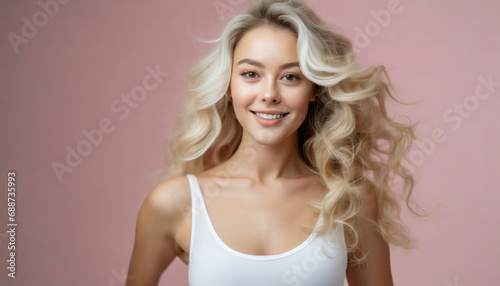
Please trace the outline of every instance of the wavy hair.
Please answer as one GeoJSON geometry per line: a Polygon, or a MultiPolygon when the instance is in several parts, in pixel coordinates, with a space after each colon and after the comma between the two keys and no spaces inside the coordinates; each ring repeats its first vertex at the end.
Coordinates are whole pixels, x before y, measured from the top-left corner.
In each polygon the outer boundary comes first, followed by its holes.
{"type": "Polygon", "coordinates": [[[406,206],[415,214],[421,216],[410,204],[415,202],[410,199],[415,183],[413,175],[402,163],[414,140],[418,139],[414,132],[415,125],[400,124],[388,116],[385,100],[392,99],[404,105],[392,95],[392,86],[384,65],[361,68],[355,62],[352,43],[348,38],[334,31],[335,27],[324,22],[301,0],[258,0],[252,2],[246,11],[234,17],[228,24],[219,38],[201,42],[217,44],[213,51],[195,65],[187,76],[190,86],[186,103],[175,116],[177,128],[169,141],[169,147],[173,157],[167,160],[169,164],[167,178],[202,172],[223,163],[233,155],[241,142],[242,130],[228,97],[233,55],[236,46],[245,33],[258,27],[267,26],[287,29],[297,35],[297,46],[300,68],[305,77],[315,83],[320,95],[315,103],[310,105],[306,119],[298,129],[300,154],[310,170],[321,177],[323,184],[329,189],[321,204],[309,202],[310,206],[323,213],[323,223],[314,229],[321,234],[340,235],[339,226],[346,232],[346,244],[350,263],[360,263],[366,258],[358,255],[358,235],[353,225],[362,206],[363,197],[371,195],[376,195],[378,213],[375,221],[371,220],[386,241],[408,250],[414,242],[406,225],[400,218],[401,206],[393,183],[396,175],[402,179],[406,206]]]}

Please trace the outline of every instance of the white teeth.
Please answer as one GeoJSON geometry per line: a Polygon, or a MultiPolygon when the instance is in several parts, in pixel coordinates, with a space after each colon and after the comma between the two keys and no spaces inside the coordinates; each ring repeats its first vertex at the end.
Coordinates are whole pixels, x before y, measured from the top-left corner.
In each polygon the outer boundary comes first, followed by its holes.
{"type": "Polygon", "coordinates": [[[275,115],[270,114],[258,113],[254,113],[258,116],[265,119],[273,119],[282,117],[286,114],[273,114],[275,115]]]}

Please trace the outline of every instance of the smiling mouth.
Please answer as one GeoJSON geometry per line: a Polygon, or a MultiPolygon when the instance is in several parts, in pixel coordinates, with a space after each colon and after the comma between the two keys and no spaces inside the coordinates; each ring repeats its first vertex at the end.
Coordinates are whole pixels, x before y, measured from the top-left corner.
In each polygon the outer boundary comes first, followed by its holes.
{"type": "Polygon", "coordinates": [[[271,114],[259,113],[252,111],[251,112],[253,113],[259,117],[259,118],[268,119],[268,120],[280,118],[284,117],[290,113],[278,114],[271,114]]]}

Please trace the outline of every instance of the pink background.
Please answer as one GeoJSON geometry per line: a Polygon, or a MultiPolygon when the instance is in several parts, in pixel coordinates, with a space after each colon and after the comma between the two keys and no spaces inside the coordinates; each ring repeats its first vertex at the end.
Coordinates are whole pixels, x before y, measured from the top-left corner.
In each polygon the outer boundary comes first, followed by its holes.
{"type": "MultiPolygon", "coordinates": [[[[162,166],[162,144],[173,130],[173,113],[178,110],[184,99],[187,82],[184,78],[187,70],[212,47],[193,40],[197,37],[207,39],[218,36],[230,18],[245,7],[247,1],[236,0],[200,1],[74,1],[58,5],[58,10],[43,23],[43,10],[37,1],[7,1],[0,3],[0,112],[1,142],[0,173],[2,177],[0,252],[3,267],[0,274],[0,285],[123,285],[132,249],[137,212],[144,198],[159,178],[158,172],[162,166]],[[17,171],[17,279],[6,277],[7,243],[6,185],[8,169],[17,171]],[[86,139],[81,131],[99,128],[100,121],[107,118],[114,128],[73,169],[59,180],[51,166],[54,161],[64,163],[68,146],[74,149],[86,139]],[[169,74],[126,114],[112,109],[111,104],[140,86],[149,66],[169,74]],[[15,50],[8,37],[11,32],[22,37],[23,17],[32,23],[35,14],[40,28],[15,50]],[[226,5],[230,10],[218,12],[213,4],[226,5]]],[[[408,253],[391,246],[391,261],[395,285],[500,285],[500,274],[497,261],[500,256],[500,214],[497,207],[500,200],[500,135],[500,85],[484,87],[480,77],[500,83],[500,1],[455,1],[403,0],[399,2],[383,0],[342,1],[308,0],[308,4],[327,22],[340,27],[349,38],[358,40],[355,44],[361,65],[385,64],[400,99],[421,102],[410,106],[395,105],[395,112],[422,121],[417,130],[419,136],[427,139],[425,152],[417,146],[413,150],[417,183],[414,195],[427,210],[436,204],[442,204],[433,219],[423,220],[402,214],[420,243],[419,249],[408,253]],[[461,123],[446,121],[443,116],[459,105],[467,105],[467,113],[452,113],[461,123]],[[390,21],[384,22],[373,15],[392,6],[390,21]],[[442,130],[437,142],[431,143],[432,133],[442,130]],[[360,29],[369,34],[360,42],[360,29]],[[491,96],[479,100],[476,96],[487,93],[491,96]]],[[[187,267],[177,257],[161,278],[160,285],[187,285],[187,267]]]]}

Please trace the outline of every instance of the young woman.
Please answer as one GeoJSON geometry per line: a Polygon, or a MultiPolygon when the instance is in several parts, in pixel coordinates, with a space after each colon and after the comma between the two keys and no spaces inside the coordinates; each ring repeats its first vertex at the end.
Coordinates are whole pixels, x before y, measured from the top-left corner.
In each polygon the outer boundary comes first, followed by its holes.
{"type": "Polygon", "coordinates": [[[312,10],[300,0],[267,0],[253,2],[247,10],[230,21],[213,52],[198,63],[189,76],[191,86],[187,103],[177,117],[179,128],[170,145],[174,157],[168,178],[159,183],[147,196],[138,214],[135,240],[127,282],[129,286],[157,285],[162,273],[176,257],[189,264],[189,285],[307,285],[322,286],[343,285],[345,277],[352,286],[393,285],[390,264],[389,243],[409,249],[412,242],[407,227],[399,218],[400,204],[392,184],[395,174],[402,179],[408,208],[414,181],[412,175],[401,163],[415,137],[414,126],[394,122],[386,112],[385,101],[392,98],[389,80],[383,66],[358,68],[354,60],[352,44],[348,39],[332,31],[332,26],[322,22],[312,10]]]}

